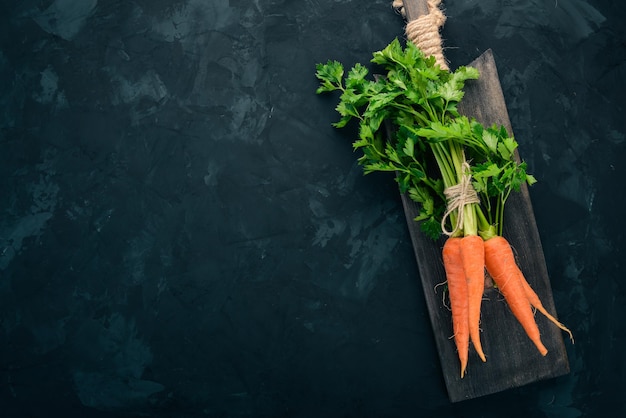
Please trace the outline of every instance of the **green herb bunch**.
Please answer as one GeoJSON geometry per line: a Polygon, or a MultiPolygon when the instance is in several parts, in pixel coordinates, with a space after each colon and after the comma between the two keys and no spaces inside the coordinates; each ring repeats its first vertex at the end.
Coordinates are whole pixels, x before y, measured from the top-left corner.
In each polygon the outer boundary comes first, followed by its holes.
{"type": "MultiPolygon", "coordinates": [[[[465,81],[479,78],[479,72],[473,67],[460,67],[453,72],[443,69],[435,63],[434,57],[425,57],[419,48],[408,41],[404,49],[397,38],[385,48],[374,53],[371,62],[381,67],[381,76],[368,78],[369,71],[364,65],[357,63],[346,74],[343,65],[335,60],[316,66],[316,76],[320,81],[317,94],[336,91],[341,93],[336,109],[342,118],[332,125],[340,129],[356,118],[360,136],[353,143],[354,149],[363,152],[357,160],[367,174],[377,171],[395,172],[400,191],[418,203],[419,214],[415,219],[427,235],[436,240],[442,233],[442,217],[446,209],[445,189],[459,183],[463,174],[463,164],[470,162],[472,183],[482,203],[473,205],[465,213],[464,224],[458,233],[487,235],[502,234],[504,203],[512,191],[518,191],[522,183],[534,184],[535,179],[526,172],[526,164],[517,160],[515,153],[517,142],[509,135],[504,127],[493,126],[485,127],[475,120],[459,114],[457,107],[463,97],[465,81]]],[[[452,214],[452,224],[458,214],[452,214]]]]}

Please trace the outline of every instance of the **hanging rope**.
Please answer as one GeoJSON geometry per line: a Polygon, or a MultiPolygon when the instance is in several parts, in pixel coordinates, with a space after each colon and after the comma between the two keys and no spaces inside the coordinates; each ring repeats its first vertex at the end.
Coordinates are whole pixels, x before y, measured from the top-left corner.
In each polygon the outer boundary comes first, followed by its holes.
{"type": "MultiPolygon", "coordinates": [[[[437,63],[444,69],[449,69],[443,53],[442,40],[440,36],[440,29],[445,22],[446,18],[440,8],[441,0],[427,0],[429,13],[408,22],[405,29],[405,32],[409,41],[413,42],[416,46],[422,50],[425,56],[434,56],[437,63]]],[[[393,0],[392,7],[398,11],[402,16],[406,17],[403,0],[393,0]]]]}

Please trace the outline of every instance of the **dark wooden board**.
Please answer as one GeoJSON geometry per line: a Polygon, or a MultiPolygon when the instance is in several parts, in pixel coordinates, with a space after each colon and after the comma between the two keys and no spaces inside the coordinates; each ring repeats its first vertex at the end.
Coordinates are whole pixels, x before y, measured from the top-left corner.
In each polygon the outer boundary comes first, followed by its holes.
{"type": "Polygon", "coordinates": [[[415,19],[421,15],[426,14],[429,12],[428,5],[426,1],[410,1],[404,0],[403,5],[405,12],[405,14],[409,20],[415,19]]]}
{"type": "MultiPolygon", "coordinates": [[[[541,356],[510,311],[499,292],[492,287],[486,288],[481,317],[481,337],[487,361],[483,364],[471,346],[467,375],[461,380],[459,363],[452,335],[451,314],[442,302],[442,288],[435,289],[436,285],[445,281],[441,252],[444,240],[434,242],[422,233],[417,222],[413,220],[418,213],[415,203],[403,194],[402,200],[428,308],[450,401],[456,402],[486,395],[538,381],[563,375],[570,371],[562,332],[540,314],[536,315],[543,342],[549,351],[546,357],[541,356]]],[[[520,192],[511,196],[505,209],[505,225],[503,234],[513,246],[520,266],[531,285],[539,295],[548,311],[555,314],[555,307],[547,269],[528,189],[524,186],[520,192]]],[[[511,135],[512,131],[492,51],[488,50],[469,65],[479,69],[480,79],[466,83],[466,94],[459,108],[462,114],[473,117],[485,125],[497,124],[504,125],[511,135]]]]}

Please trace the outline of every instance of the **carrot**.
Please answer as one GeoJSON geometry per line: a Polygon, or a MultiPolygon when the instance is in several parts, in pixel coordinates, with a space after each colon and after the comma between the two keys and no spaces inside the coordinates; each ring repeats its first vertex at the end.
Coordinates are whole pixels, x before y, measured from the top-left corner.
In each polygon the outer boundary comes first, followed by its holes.
{"type": "Polygon", "coordinates": [[[532,288],[526,279],[521,270],[519,270],[519,274],[527,297],[530,303],[533,307],[541,312],[547,318],[558,327],[564,331],[568,333],[573,344],[574,341],[573,334],[569,329],[549,313],[547,311],[544,307],[536,292],[532,288]]]}
{"type": "Polygon", "coordinates": [[[531,305],[525,291],[512,250],[507,240],[501,236],[495,236],[485,241],[484,245],[485,255],[485,266],[505,298],[512,312],[524,329],[528,336],[535,345],[541,354],[545,356],[548,351],[541,341],[539,330],[535,320],[531,305]]]}
{"type": "Polygon", "coordinates": [[[463,267],[467,283],[468,293],[468,318],[470,338],[476,351],[483,362],[487,362],[485,357],[480,339],[480,330],[479,330],[482,299],[484,291],[484,272],[485,268],[484,243],[483,239],[477,235],[467,235],[461,239],[461,252],[463,267]]]}
{"type": "Polygon", "coordinates": [[[467,365],[468,360],[469,340],[468,303],[468,292],[463,265],[461,258],[461,238],[457,237],[449,237],[443,246],[442,255],[448,286],[454,336],[454,340],[456,345],[461,367],[460,375],[463,379],[467,365]]]}

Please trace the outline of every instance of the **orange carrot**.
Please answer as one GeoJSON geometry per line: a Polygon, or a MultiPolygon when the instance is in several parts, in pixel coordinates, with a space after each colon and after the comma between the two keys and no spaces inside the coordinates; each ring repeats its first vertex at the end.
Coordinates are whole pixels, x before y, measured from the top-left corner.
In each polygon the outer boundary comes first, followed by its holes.
{"type": "Polygon", "coordinates": [[[455,237],[451,237],[446,240],[442,252],[443,261],[447,279],[452,316],[454,339],[456,345],[461,366],[461,379],[464,376],[468,361],[469,339],[468,304],[468,292],[463,265],[461,258],[461,238],[455,237]]]}
{"type": "Polygon", "coordinates": [[[486,360],[482,347],[479,328],[482,299],[484,291],[484,272],[485,268],[484,243],[483,239],[479,236],[475,235],[469,235],[461,238],[461,252],[463,267],[467,283],[468,291],[468,318],[470,338],[476,351],[483,362],[487,361],[486,360]]]}
{"type": "Polygon", "coordinates": [[[497,236],[487,240],[484,244],[485,256],[485,263],[487,270],[496,283],[500,291],[505,298],[512,312],[520,323],[531,340],[536,346],[540,353],[545,356],[548,351],[541,341],[540,335],[529,300],[526,294],[512,250],[507,240],[501,236],[497,236]]]}
{"type": "Polygon", "coordinates": [[[547,311],[544,307],[540,299],[537,294],[532,288],[520,270],[519,273],[526,295],[530,303],[534,308],[538,310],[545,316],[553,323],[558,327],[569,334],[572,344],[574,341],[573,334],[569,329],[549,313],[547,311]]]}

